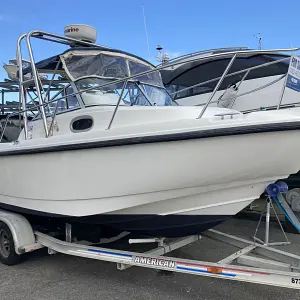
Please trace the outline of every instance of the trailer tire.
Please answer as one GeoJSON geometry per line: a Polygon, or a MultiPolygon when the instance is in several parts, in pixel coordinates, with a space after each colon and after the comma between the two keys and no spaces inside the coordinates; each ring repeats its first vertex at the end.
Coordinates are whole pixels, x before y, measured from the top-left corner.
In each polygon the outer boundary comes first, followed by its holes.
{"type": "Polygon", "coordinates": [[[20,263],[21,259],[21,256],[16,253],[15,248],[14,240],[10,229],[5,223],[0,221],[0,260],[3,264],[11,266],[20,263]]]}

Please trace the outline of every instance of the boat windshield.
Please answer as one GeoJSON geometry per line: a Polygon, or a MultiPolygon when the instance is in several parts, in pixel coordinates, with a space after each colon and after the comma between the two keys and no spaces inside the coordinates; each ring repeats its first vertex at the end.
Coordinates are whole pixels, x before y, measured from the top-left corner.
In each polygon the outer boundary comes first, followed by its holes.
{"type": "Polygon", "coordinates": [[[124,88],[124,82],[114,83],[115,80],[109,79],[103,79],[92,77],[87,78],[83,78],[77,81],[76,82],[76,86],[79,92],[82,91],[81,96],[85,106],[104,105],[117,105],[120,95],[122,94],[120,105],[127,105],[131,106],[135,105],[146,106],[153,106],[151,105],[164,106],[177,105],[172,99],[171,97],[164,88],[159,87],[146,84],[139,81],[128,81],[124,88]]]}
{"type": "Polygon", "coordinates": [[[71,80],[75,83],[76,87],[80,93],[85,106],[102,105],[116,105],[122,92],[121,105],[157,105],[162,106],[177,105],[172,99],[166,90],[163,84],[160,73],[157,70],[150,73],[138,75],[154,69],[154,67],[147,63],[134,57],[120,53],[113,53],[94,50],[88,50],[84,51],[72,51],[67,53],[61,57],[63,62],[64,68],[71,80]],[[116,81],[133,75],[124,88],[124,82],[114,83],[116,81]]]}

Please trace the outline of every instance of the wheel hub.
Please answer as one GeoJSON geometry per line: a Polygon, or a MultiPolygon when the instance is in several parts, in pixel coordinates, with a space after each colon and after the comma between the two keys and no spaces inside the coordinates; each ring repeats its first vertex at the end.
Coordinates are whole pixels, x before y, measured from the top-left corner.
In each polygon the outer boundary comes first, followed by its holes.
{"type": "Polygon", "coordinates": [[[7,233],[4,229],[0,229],[0,255],[3,257],[7,258],[9,256],[10,252],[10,241],[7,233]]]}

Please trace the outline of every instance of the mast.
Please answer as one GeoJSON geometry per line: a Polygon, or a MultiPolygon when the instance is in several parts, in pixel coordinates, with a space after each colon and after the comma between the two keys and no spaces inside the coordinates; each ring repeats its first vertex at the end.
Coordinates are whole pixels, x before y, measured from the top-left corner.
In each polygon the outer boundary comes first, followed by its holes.
{"type": "Polygon", "coordinates": [[[158,61],[163,65],[169,62],[169,55],[167,53],[163,53],[162,51],[163,49],[161,45],[158,45],[156,49],[158,52],[156,57],[157,61],[158,61]]]}
{"type": "Polygon", "coordinates": [[[253,36],[257,39],[258,45],[258,49],[261,50],[262,48],[262,38],[261,33],[259,33],[256,35],[253,36]]]}

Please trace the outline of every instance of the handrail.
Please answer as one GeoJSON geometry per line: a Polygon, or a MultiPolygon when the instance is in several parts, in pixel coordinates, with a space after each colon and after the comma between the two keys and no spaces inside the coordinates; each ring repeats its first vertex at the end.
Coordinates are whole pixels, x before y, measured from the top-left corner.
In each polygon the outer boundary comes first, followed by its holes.
{"type": "MultiPolygon", "coordinates": [[[[53,81],[55,77],[55,73],[58,69],[59,66],[61,62],[60,58],[57,63],[54,71],[52,75],[52,77],[48,86],[48,88],[45,94],[44,101],[48,98],[49,98],[51,85],[52,85],[53,81]]],[[[51,99],[47,99],[49,100],[51,99]]]]}
{"type": "MultiPolygon", "coordinates": [[[[110,129],[116,115],[118,109],[125,89],[128,82],[139,78],[139,77],[184,63],[199,62],[209,59],[217,59],[226,57],[231,59],[222,75],[222,76],[206,82],[206,83],[214,81],[219,80],[204,107],[198,117],[198,119],[202,117],[225,78],[238,74],[246,72],[242,80],[239,85],[242,83],[251,70],[276,63],[291,58],[288,57],[264,64],[228,74],[227,74],[235,59],[238,57],[250,56],[258,54],[271,54],[287,52],[294,52],[300,50],[300,48],[286,48],[266,50],[254,50],[242,49],[236,50],[232,49],[236,51],[230,51],[205,55],[198,58],[196,53],[183,60],[178,58],[172,63],[165,64],[138,74],[133,75],[106,83],[84,89],[68,94],[68,96],[75,96],[91,90],[97,90],[110,85],[121,83],[123,83],[123,87],[111,119],[107,129],[110,129]]],[[[66,94],[65,96],[54,98],[60,94],[58,92],[49,100],[49,87],[45,95],[45,99],[43,99],[40,86],[44,86],[39,81],[38,71],[36,67],[30,41],[31,38],[37,38],[70,45],[75,42],[84,45],[110,49],[110,48],[92,43],[84,42],[71,38],[37,30],[35,30],[25,34],[21,35],[18,40],[17,49],[17,56],[18,60],[20,81],[19,85],[20,95],[20,101],[22,104],[22,109],[19,113],[23,113],[25,124],[25,140],[28,136],[27,119],[27,112],[24,83],[24,78],[21,63],[22,58],[21,49],[21,41],[25,38],[31,63],[32,73],[39,102],[40,113],[43,121],[46,137],[49,137],[49,129],[47,123],[45,111],[45,106],[53,102],[67,98],[66,94]],[[47,97],[49,101],[45,101],[47,97]]],[[[54,75],[50,82],[52,83],[54,75]]],[[[198,85],[203,85],[205,83],[201,83],[198,85]]]]}
{"type": "Polygon", "coordinates": [[[4,135],[4,131],[5,132],[9,117],[9,115],[7,115],[4,127],[3,128],[1,123],[1,125],[2,131],[0,137],[0,142],[1,144],[4,135]]]}
{"type": "Polygon", "coordinates": [[[215,87],[209,98],[201,112],[198,117],[198,119],[202,117],[210,103],[212,99],[222,83],[225,77],[232,65],[236,58],[237,54],[234,54],[232,58],[228,64],[219,81],[215,87]]]}
{"type": "MultiPolygon", "coordinates": [[[[279,81],[284,77],[282,75],[282,77],[271,82],[254,90],[249,91],[239,95],[234,96],[233,98],[229,98],[229,100],[232,99],[237,98],[256,91],[262,89],[275,83],[279,81]]],[[[31,111],[31,109],[27,108],[29,109],[18,111],[20,112],[13,112],[8,114],[6,118],[10,118],[14,116],[19,115],[25,112],[31,111]]],[[[298,102],[294,102],[290,104],[282,104],[280,107],[284,108],[289,107],[293,107],[297,105],[300,105],[300,101],[298,102]]],[[[65,99],[67,96],[62,97],[55,99],[54,100],[55,94],[48,103],[53,103],[60,100],[65,99]]],[[[262,110],[259,108],[255,109],[242,111],[244,113],[246,113],[262,110]]],[[[271,105],[273,106],[267,106],[263,108],[265,109],[274,109],[278,106],[271,105]]],[[[40,106],[41,105],[34,105],[35,108],[39,108],[40,106]]],[[[212,103],[217,103],[219,100],[215,101],[210,102],[212,103]]],[[[205,105],[203,104],[199,104],[199,106],[205,105]]],[[[60,93],[60,91],[56,94],[56,95],[60,93]]],[[[45,106],[48,104],[42,104],[45,106]]],[[[73,95],[73,93],[68,95],[73,95]]],[[[1,135],[0,137],[0,142],[1,140],[1,135]]],[[[82,91],[78,92],[81,93],[81,92],[82,91]]]]}
{"type": "MultiPolygon", "coordinates": [[[[165,68],[166,67],[162,67],[158,68],[139,73],[131,76],[125,77],[123,79],[119,79],[111,82],[99,85],[96,87],[92,87],[80,90],[79,92],[74,92],[69,94],[69,96],[75,96],[82,93],[86,92],[90,90],[100,89],[107,86],[115,84],[124,82],[125,81],[129,81],[132,79],[138,78],[138,77],[152,73],[165,68]]],[[[258,66],[252,67],[247,69],[243,69],[243,70],[231,73],[226,76],[232,76],[246,71],[249,69],[254,69],[259,68],[262,66],[260,65],[258,66]]],[[[281,61],[289,59],[289,57],[283,59],[268,63],[269,65],[277,63],[281,61]]],[[[197,85],[198,86],[210,82],[212,82],[221,78],[216,78],[214,79],[213,79],[197,85]]],[[[61,100],[67,98],[65,97],[61,97],[54,100],[56,101],[61,100]]],[[[199,60],[199,58],[197,59],[193,59],[190,61],[195,61],[199,60]]],[[[179,63],[175,63],[174,65],[181,64],[179,63]]],[[[300,50],[300,48],[293,48],[296,49],[300,50]]],[[[279,50],[275,50],[279,52],[281,51],[279,50]]],[[[284,49],[287,51],[289,50],[284,49]]],[[[270,51],[266,52],[269,53],[270,51]]],[[[201,61],[203,58],[202,56],[201,61]]],[[[188,89],[192,87],[187,88],[188,89]]],[[[168,67],[170,66],[169,64],[168,67]]]]}
{"type": "MultiPolygon", "coordinates": [[[[38,30],[34,30],[30,32],[32,36],[36,38],[50,41],[58,43],[64,43],[62,41],[49,39],[45,38],[45,36],[48,36],[53,38],[57,38],[63,40],[63,41],[72,42],[83,45],[88,46],[95,47],[99,47],[103,48],[110,49],[109,47],[85,41],[78,40],[74,38],[63,36],[56,34],[38,30]]],[[[70,45],[70,43],[67,44],[70,45]]]]}
{"type": "MultiPolygon", "coordinates": [[[[19,69],[19,101],[21,105],[22,103],[22,110],[24,111],[23,115],[24,121],[24,131],[25,139],[29,138],[28,137],[28,128],[27,124],[28,120],[27,121],[26,106],[26,100],[24,87],[22,83],[24,81],[24,77],[22,65],[22,60],[21,43],[24,38],[26,38],[27,34],[23,34],[21,35],[20,35],[17,41],[17,51],[16,55],[19,69]]],[[[2,141],[2,136],[1,139],[0,141],[2,141]]]]}
{"type": "MultiPolygon", "coordinates": [[[[186,58],[189,57],[193,57],[197,55],[202,55],[213,52],[218,51],[223,51],[223,52],[231,50],[234,51],[241,50],[245,50],[250,49],[247,47],[227,47],[223,48],[215,48],[211,49],[203,50],[196,51],[191,53],[182,55],[168,60],[168,62],[163,66],[167,66],[170,62],[179,61],[179,60],[181,61],[186,58]]],[[[158,66],[162,65],[163,64],[159,64],[158,66]]]]}
{"type": "MultiPolygon", "coordinates": [[[[243,69],[244,70],[237,71],[229,74],[224,77],[226,78],[243,73],[246,71],[250,71],[252,70],[261,68],[267,66],[279,63],[284,61],[290,59],[290,57],[286,57],[286,58],[281,59],[263,64],[243,69]]],[[[190,89],[196,87],[201,86],[218,80],[222,77],[218,77],[199,83],[186,88],[184,88],[171,94],[172,96],[176,94],[190,89]]]]}
{"type": "Polygon", "coordinates": [[[284,83],[282,88],[280,96],[278,105],[277,106],[277,110],[279,109],[282,102],[285,89],[287,81],[288,76],[288,72],[285,77],[284,83]]]}
{"type": "MultiPolygon", "coordinates": [[[[30,40],[31,37],[34,33],[34,31],[32,31],[28,33],[26,37],[26,42],[29,55],[31,63],[32,73],[36,88],[36,90],[38,98],[40,105],[44,103],[42,96],[40,88],[39,78],[35,63],[30,40]]],[[[48,131],[48,127],[45,112],[45,108],[43,104],[40,108],[41,109],[41,113],[46,136],[47,137],[49,133],[48,131]]],[[[19,69],[23,68],[22,67],[20,64],[19,69]]]]}
{"type": "Polygon", "coordinates": [[[119,106],[122,99],[123,94],[125,89],[127,85],[127,82],[129,81],[125,81],[123,85],[122,90],[121,92],[116,106],[111,119],[107,129],[109,130],[112,124],[114,119],[119,106]]]}
{"type": "MultiPolygon", "coordinates": [[[[272,106],[261,107],[253,109],[247,110],[242,111],[242,113],[246,114],[248,113],[260,111],[265,110],[277,110],[277,105],[270,105],[272,106]]],[[[287,104],[283,104],[281,105],[281,109],[297,107],[300,107],[300,101],[298,102],[296,102],[287,104]]]]}
{"type": "MultiPolygon", "coordinates": [[[[287,52],[296,51],[300,50],[300,48],[279,48],[281,49],[265,50],[249,50],[233,51],[222,53],[218,53],[210,55],[207,55],[199,58],[192,58],[185,61],[185,63],[199,61],[204,60],[208,58],[218,58],[226,56],[234,55],[235,54],[239,55],[250,54],[257,54],[287,52]]],[[[137,78],[141,76],[149,74],[153,72],[159,71],[168,67],[176,66],[177,65],[182,64],[182,62],[175,62],[171,64],[169,64],[166,66],[164,65],[144,72],[119,79],[108,84],[107,85],[114,83],[114,84],[122,82],[126,80],[137,78]]],[[[44,35],[55,36],[64,39],[64,40],[77,41],[76,39],[69,38],[44,32],[40,31],[33,31],[30,33],[39,33],[44,35]]],[[[83,93],[88,90],[90,89],[85,89],[87,90],[82,90],[83,93]]],[[[102,47],[104,46],[96,45],[95,43],[96,46],[102,47]]],[[[100,86],[104,88],[105,85],[100,86]]],[[[41,38],[43,37],[38,37],[41,38]]]]}
{"type": "MultiPolygon", "coordinates": [[[[243,81],[244,83],[244,81],[250,72],[252,70],[247,70],[247,71],[242,78],[237,87],[238,92],[239,90],[239,88],[242,83],[243,81]]],[[[237,97],[237,94],[236,96],[233,100],[231,104],[231,108],[232,108],[235,101],[237,97]]]]}
{"type": "MultiPolygon", "coordinates": [[[[250,94],[263,89],[270,86],[286,77],[286,75],[284,75],[279,78],[275,79],[275,80],[264,85],[253,89],[253,90],[248,91],[241,94],[237,95],[234,97],[233,97],[234,99],[244,96],[248,94],[250,94]]],[[[231,106],[231,109],[232,107],[234,103],[234,101],[231,106]]],[[[229,98],[228,100],[232,99],[233,98],[229,98]]]]}
{"type": "MultiPolygon", "coordinates": [[[[219,101],[215,101],[211,102],[212,99],[219,87],[221,83],[220,82],[222,79],[222,82],[225,77],[231,77],[231,76],[246,72],[245,74],[239,83],[238,87],[241,87],[240,86],[245,79],[247,77],[251,70],[260,68],[274,64],[276,64],[285,60],[290,59],[290,57],[286,57],[286,58],[281,59],[256,66],[248,68],[246,68],[242,70],[231,73],[222,78],[223,76],[208,80],[209,81],[202,82],[180,90],[173,93],[170,95],[174,95],[176,94],[190,89],[196,87],[219,80],[216,87],[209,98],[209,100],[204,104],[198,104],[198,106],[206,105],[205,106],[205,110],[209,104],[212,103],[218,102],[219,101]]],[[[280,78],[275,80],[272,82],[247,92],[245,92],[239,95],[237,95],[225,100],[234,100],[231,104],[231,109],[236,99],[237,98],[254,92],[260,90],[273,84],[285,77],[285,79],[280,96],[278,106],[277,104],[277,109],[280,109],[281,103],[282,102],[286,84],[287,78],[287,74],[286,74],[280,78]]],[[[201,112],[201,117],[204,113],[205,112],[201,112]]],[[[227,66],[227,68],[229,64],[230,66],[231,60],[227,66]]]]}
{"type": "MultiPolygon", "coordinates": [[[[283,78],[287,76],[285,74],[280,77],[281,78],[276,78],[276,79],[266,84],[259,87],[253,89],[249,91],[247,91],[241,94],[238,94],[230,98],[228,98],[225,100],[220,99],[220,98],[216,100],[212,101],[211,100],[211,104],[213,103],[217,103],[221,101],[234,100],[237,98],[244,96],[248,94],[250,94],[265,88],[272,85],[277,82],[283,79],[283,78]]],[[[202,104],[198,104],[194,106],[202,106],[206,104],[204,103],[202,104]]],[[[234,103],[233,101],[230,106],[230,108],[232,108],[234,103]]],[[[238,88],[240,85],[239,83],[238,88]]],[[[241,80],[240,84],[242,82],[241,80]]]]}

